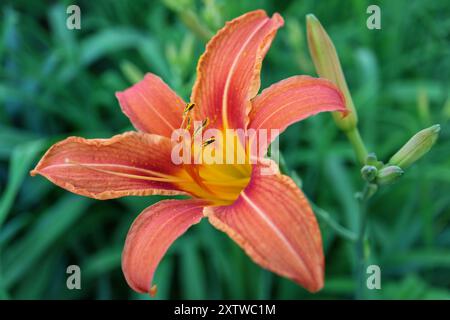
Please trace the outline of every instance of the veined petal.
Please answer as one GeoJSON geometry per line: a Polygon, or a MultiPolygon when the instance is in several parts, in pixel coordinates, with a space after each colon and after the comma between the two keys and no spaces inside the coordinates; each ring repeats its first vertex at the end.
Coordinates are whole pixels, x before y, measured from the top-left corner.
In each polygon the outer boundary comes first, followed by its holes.
{"type": "Polygon", "coordinates": [[[306,76],[294,76],[272,85],[252,100],[252,109],[249,116],[250,120],[249,127],[257,130],[262,129],[267,130],[269,141],[267,145],[275,139],[276,135],[270,135],[270,129],[278,129],[280,134],[291,124],[321,112],[328,111],[339,111],[346,112],[345,104],[343,96],[337,87],[328,80],[306,76]]]}
{"type": "Polygon", "coordinates": [[[248,114],[251,106],[249,100],[257,94],[260,84],[259,78],[262,60],[266,53],[278,28],[283,25],[283,20],[280,15],[275,14],[270,19],[263,10],[257,10],[238,17],[230,22],[213,37],[206,47],[205,53],[200,58],[197,69],[197,79],[193,89],[191,100],[198,106],[194,111],[197,121],[208,117],[211,121],[210,126],[217,128],[245,129],[248,122],[248,114]]]}
{"type": "Polygon", "coordinates": [[[289,177],[277,174],[273,175],[261,175],[259,167],[255,165],[251,181],[235,203],[229,206],[204,208],[204,212],[214,226],[228,234],[256,263],[280,275],[290,278],[312,292],[319,291],[323,287],[324,267],[324,261],[320,231],[314,215],[308,203],[303,194],[289,177]]]}
{"type": "Polygon", "coordinates": [[[159,263],[171,244],[180,236],[192,225],[200,222],[203,216],[202,212],[203,204],[201,200],[164,200],[144,210],[136,219],[129,230],[122,256],[122,268],[126,279],[131,288],[138,292],[143,293],[147,292],[153,295],[156,293],[156,286],[152,286],[152,281],[154,273],[159,263]]]}
{"type": "Polygon", "coordinates": [[[136,129],[144,132],[162,135],[170,138],[173,131],[180,127],[185,103],[163,80],[154,74],[148,73],[143,80],[122,92],[117,92],[116,94],[123,112],[126,114],[136,129]]]}
{"type": "Polygon", "coordinates": [[[181,171],[171,162],[171,152],[172,144],[169,138],[143,133],[130,132],[115,136],[110,139],[86,139],[78,137],[70,137],[52,146],[45,154],[31,174],[34,175],[38,174],[42,175],[57,185],[74,193],[98,199],[108,199],[131,195],[172,194],[184,194],[177,185],[181,171]]]}

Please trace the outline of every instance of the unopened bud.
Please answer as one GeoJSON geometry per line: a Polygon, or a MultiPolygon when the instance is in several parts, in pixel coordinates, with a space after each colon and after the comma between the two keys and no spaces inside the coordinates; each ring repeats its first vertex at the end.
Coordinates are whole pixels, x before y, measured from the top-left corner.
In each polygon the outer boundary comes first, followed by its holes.
{"type": "Polygon", "coordinates": [[[404,172],[400,167],[396,166],[387,166],[379,171],[377,177],[377,183],[381,185],[385,184],[389,184],[395,182],[404,172]]]}
{"type": "Polygon", "coordinates": [[[316,69],[317,74],[321,77],[329,80],[336,84],[345,97],[346,107],[349,112],[346,116],[339,112],[333,112],[333,117],[338,127],[342,130],[349,131],[355,128],[357,123],[357,115],[341,66],[336,50],[330,38],[317,18],[313,14],[308,14],[306,18],[307,22],[307,34],[309,50],[316,69]]]}
{"type": "Polygon", "coordinates": [[[369,182],[373,181],[376,178],[377,174],[378,171],[376,167],[371,165],[366,165],[362,167],[361,172],[363,179],[369,182]]]}
{"type": "Polygon", "coordinates": [[[366,158],[366,164],[370,165],[374,165],[376,164],[378,160],[376,154],[372,152],[370,154],[369,152],[366,158]]]}
{"type": "Polygon", "coordinates": [[[437,140],[440,130],[440,125],[434,125],[430,127],[422,130],[417,133],[389,160],[389,164],[396,165],[401,167],[406,168],[412,164],[428,152],[437,140]]]}
{"type": "Polygon", "coordinates": [[[366,158],[365,163],[367,165],[376,167],[378,169],[382,168],[384,164],[383,163],[382,161],[378,161],[377,157],[375,153],[372,152],[368,154],[366,158]]]}

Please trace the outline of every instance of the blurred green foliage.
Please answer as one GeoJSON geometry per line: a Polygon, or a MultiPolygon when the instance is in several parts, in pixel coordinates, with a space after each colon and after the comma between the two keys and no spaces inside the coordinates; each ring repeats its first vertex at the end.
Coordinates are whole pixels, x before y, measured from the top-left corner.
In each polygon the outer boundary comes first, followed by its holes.
{"type": "MultiPolygon", "coordinates": [[[[51,143],[71,135],[104,138],[132,129],[114,97],[114,92],[125,89],[147,72],[157,73],[186,99],[194,80],[196,63],[204,48],[205,40],[228,20],[253,9],[263,8],[269,13],[280,12],[286,20],[263,64],[262,88],[294,74],[315,74],[306,45],[305,14],[314,12],[335,42],[360,118],[360,131],[369,148],[385,161],[416,132],[435,123],[441,124],[442,130],[437,145],[395,184],[381,189],[369,203],[369,222],[370,262],[380,265],[382,273],[382,290],[366,291],[364,298],[401,299],[450,298],[450,96],[450,8],[447,1],[315,1],[311,0],[273,1],[190,0],[138,1],[34,1],[2,1],[0,11],[0,251],[0,297],[13,299],[148,298],[134,293],[126,284],[120,268],[120,256],[128,228],[139,212],[162,197],[128,198],[101,202],[70,194],[40,177],[30,178],[27,173],[51,143]],[[66,289],[66,267],[71,264],[81,265],[83,290],[66,289]],[[381,7],[382,30],[367,30],[366,7],[374,2],[381,7]],[[67,30],[66,25],[66,7],[77,3],[81,9],[81,30],[67,30]]],[[[155,283],[159,286],[158,298],[245,298],[268,299],[353,298],[355,294],[355,257],[353,244],[338,237],[320,218],[326,257],[326,286],[319,294],[312,295],[293,283],[260,269],[230,239],[205,222],[193,227],[171,247],[156,273],[155,283]]],[[[354,196],[363,183],[350,146],[328,115],[323,114],[292,126],[281,136],[281,145],[287,165],[300,175],[306,195],[338,221],[354,231],[357,225],[358,206],[354,196]]]]}

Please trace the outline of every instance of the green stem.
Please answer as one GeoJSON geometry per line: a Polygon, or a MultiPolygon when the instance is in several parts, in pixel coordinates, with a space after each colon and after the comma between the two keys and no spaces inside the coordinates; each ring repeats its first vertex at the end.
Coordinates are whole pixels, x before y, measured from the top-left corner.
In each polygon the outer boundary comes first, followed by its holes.
{"type": "Polygon", "coordinates": [[[364,251],[364,244],[366,225],[365,220],[366,222],[366,208],[361,208],[360,222],[359,227],[356,243],[356,257],[357,261],[356,268],[357,285],[356,294],[356,298],[360,299],[364,298],[365,284],[365,275],[366,259],[364,251]]]}
{"type": "Polygon", "coordinates": [[[364,166],[367,156],[367,150],[357,127],[356,127],[351,130],[347,131],[344,132],[351,143],[354,150],[359,163],[364,166]]]}
{"type": "Polygon", "coordinates": [[[330,214],[326,211],[310,201],[314,211],[317,215],[323,221],[338,234],[338,235],[347,240],[354,242],[357,240],[357,235],[353,232],[339,224],[339,223],[332,219],[330,214]]]}
{"type": "Polygon", "coordinates": [[[367,183],[364,188],[362,193],[359,196],[360,211],[358,231],[357,236],[355,248],[356,252],[356,279],[357,283],[356,290],[356,298],[361,299],[365,297],[366,283],[365,279],[366,275],[367,256],[365,250],[365,245],[367,225],[367,212],[368,214],[367,205],[368,201],[374,193],[374,186],[369,183],[367,183]]]}

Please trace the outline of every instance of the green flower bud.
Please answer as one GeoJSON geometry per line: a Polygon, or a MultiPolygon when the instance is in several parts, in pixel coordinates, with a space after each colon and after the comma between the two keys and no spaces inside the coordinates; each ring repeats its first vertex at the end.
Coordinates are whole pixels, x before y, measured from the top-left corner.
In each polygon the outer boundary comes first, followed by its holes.
{"type": "Polygon", "coordinates": [[[404,172],[400,167],[396,166],[387,166],[379,171],[377,177],[377,183],[381,185],[385,184],[389,184],[395,182],[404,172]]]}
{"type": "Polygon", "coordinates": [[[350,111],[348,115],[344,116],[339,112],[333,112],[333,117],[337,125],[341,130],[348,131],[352,130],[356,127],[357,121],[357,115],[341,66],[335,47],[327,33],[317,18],[313,14],[308,14],[306,18],[307,26],[307,34],[309,50],[316,69],[317,74],[321,77],[329,80],[336,84],[343,94],[346,102],[346,108],[350,111]]]}
{"type": "Polygon", "coordinates": [[[371,165],[364,165],[361,170],[361,174],[364,180],[368,181],[368,182],[372,181],[376,178],[377,174],[378,171],[376,167],[371,165]]]}
{"type": "Polygon", "coordinates": [[[366,164],[371,165],[376,165],[374,164],[378,162],[377,157],[375,153],[371,152],[370,154],[369,152],[366,158],[366,164]]]}
{"type": "Polygon", "coordinates": [[[401,167],[406,168],[412,164],[428,152],[437,140],[440,130],[440,125],[437,124],[425,129],[418,132],[389,160],[389,164],[396,165],[401,167]]]}
{"type": "Polygon", "coordinates": [[[375,168],[379,169],[383,167],[383,163],[382,161],[378,161],[377,157],[375,153],[372,152],[368,154],[366,158],[365,163],[367,165],[377,167],[375,168]]]}

